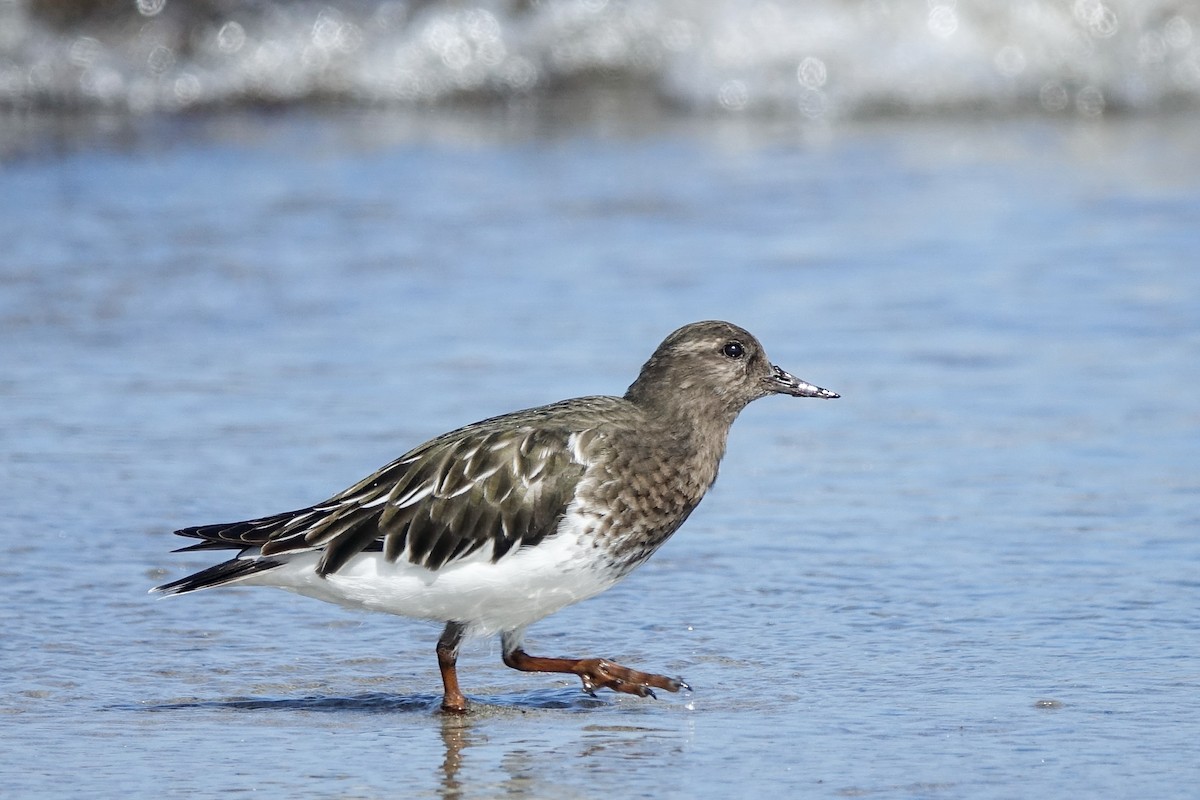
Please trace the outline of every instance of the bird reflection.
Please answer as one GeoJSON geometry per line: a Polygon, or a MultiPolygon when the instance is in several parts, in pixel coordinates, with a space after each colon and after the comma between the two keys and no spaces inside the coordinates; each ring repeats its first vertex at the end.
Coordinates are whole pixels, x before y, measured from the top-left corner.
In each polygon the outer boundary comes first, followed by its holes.
{"type": "Polygon", "coordinates": [[[462,786],[458,776],[463,758],[463,751],[469,746],[475,743],[473,733],[473,723],[469,717],[458,715],[441,715],[441,735],[444,747],[444,757],[442,762],[440,779],[441,797],[448,799],[462,797],[462,786]]]}

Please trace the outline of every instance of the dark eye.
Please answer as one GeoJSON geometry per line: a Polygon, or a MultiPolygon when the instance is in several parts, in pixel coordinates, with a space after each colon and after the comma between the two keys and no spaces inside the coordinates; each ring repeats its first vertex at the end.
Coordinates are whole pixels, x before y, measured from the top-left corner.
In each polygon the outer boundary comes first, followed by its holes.
{"type": "Polygon", "coordinates": [[[743,346],[740,342],[732,341],[724,345],[721,352],[725,356],[731,359],[740,359],[746,354],[743,346]]]}

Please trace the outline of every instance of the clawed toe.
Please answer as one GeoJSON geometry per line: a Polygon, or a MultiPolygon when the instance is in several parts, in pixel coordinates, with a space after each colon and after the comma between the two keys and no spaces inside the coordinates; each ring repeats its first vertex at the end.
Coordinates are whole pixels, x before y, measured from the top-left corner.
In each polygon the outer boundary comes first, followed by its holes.
{"type": "Polygon", "coordinates": [[[531,672],[550,672],[574,674],[581,679],[584,691],[595,697],[597,689],[606,688],[618,692],[643,697],[656,697],[654,689],[662,689],[673,693],[682,690],[691,691],[691,687],[681,679],[631,669],[601,658],[576,659],[539,657],[531,656],[519,647],[511,647],[507,645],[503,656],[505,664],[515,669],[531,672]]]}
{"type": "Polygon", "coordinates": [[[690,690],[690,686],[680,679],[634,670],[603,659],[588,659],[579,662],[575,670],[583,682],[583,689],[594,696],[596,688],[607,688],[617,692],[631,694],[642,697],[656,698],[655,688],[677,693],[681,689],[690,690]]]}

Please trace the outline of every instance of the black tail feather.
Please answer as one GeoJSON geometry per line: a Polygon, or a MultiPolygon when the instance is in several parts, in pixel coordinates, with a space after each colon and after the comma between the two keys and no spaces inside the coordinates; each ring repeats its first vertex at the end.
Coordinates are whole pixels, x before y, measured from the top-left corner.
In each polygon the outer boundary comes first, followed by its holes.
{"type": "Polygon", "coordinates": [[[210,588],[227,584],[256,573],[274,568],[284,563],[278,559],[232,559],[195,573],[178,580],[153,588],[151,592],[167,595],[181,594],[201,589],[210,588]]]}
{"type": "Polygon", "coordinates": [[[186,528],[175,531],[175,535],[202,540],[198,543],[179,548],[176,552],[185,552],[216,549],[242,549],[255,546],[260,546],[289,524],[306,515],[313,513],[316,509],[308,508],[245,521],[204,525],[186,528]]]}

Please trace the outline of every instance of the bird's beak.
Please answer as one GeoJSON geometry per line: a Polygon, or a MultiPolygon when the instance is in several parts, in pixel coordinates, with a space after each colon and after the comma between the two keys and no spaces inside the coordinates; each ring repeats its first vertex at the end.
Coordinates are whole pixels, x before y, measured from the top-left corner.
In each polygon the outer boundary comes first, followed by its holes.
{"type": "Polygon", "coordinates": [[[838,393],[811,384],[797,378],[777,366],[772,365],[772,373],[766,380],[772,392],[801,397],[807,397],[829,399],[841,397],[838,393]]]}

